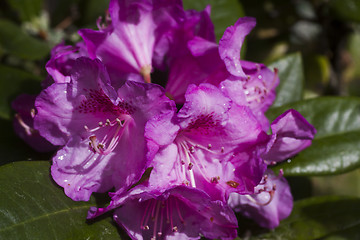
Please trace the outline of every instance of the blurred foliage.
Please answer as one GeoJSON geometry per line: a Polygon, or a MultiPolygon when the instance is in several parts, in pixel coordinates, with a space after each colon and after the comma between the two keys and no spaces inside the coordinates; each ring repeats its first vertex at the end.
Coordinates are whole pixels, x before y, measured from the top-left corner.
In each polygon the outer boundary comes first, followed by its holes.
{"type": "MultiPolygon", "coordinates": [[[[281,82],[277,90],[278,95],[274,106],[267,114],[272,120],[291,106],[299,111],[319,130],[313,146],[289,161],[274,168],[283,168],[289,180],[296,201],[293,214],[274,232],[259,228],[255,223],[239,216],[240,227],[239,233],[243,238],[278,239],[359,239],[359,198],[322,197],[322,195],[349,195],[360,197],[360,122],[360,20],[360,0],[260,0],[255,1],[229,0],[184,0],[184,7],[201,10],[208,4],[212,5],[211,17],[214,22],[217,41],[226,28],[242,16],[254,16],[258,24],[246,39],[246,49],[241,54],[247,60],[266,63],[272,68],[278,68],[281,82]]],[[[18,222],[5,225],[0,220],[0,236],[22,239],[29,233],[35,240],[38,229],[49,232],[49,236],[41,236],[42,239],[54,239],[53,229],[59,239],[68,239],[66,226],[58,229],[50,221],[70,222],[72,236],[95,239],[117,239],[123,232],[117,231],[109,216],[90,226],[84,221],[87,207],[96,203],[96,198],[89,203],[76,203],[68,200],[48,177],[48,165],[47,161],[30,163],[23,160],[41,159],[48,160],[51,154],[38,154],[14,135],[12,128],[13,111],[10,106],[13,99],[20,93],[36,94],[40,88],[40,83],[46,76],[45,65],[49,57],[51,48],[61,42],[72,44],[80,40],[77,31],[82,28],[96,28],[96,21],[99,16],[105,17],[109,0],[1,0],[0,5],[0,107],[1,137],[0,182],[2,186],[0,208],[10,219],[14,215],[18,222]],[[9,208],[16,208],[18,203],[23,204],[22,209],[32,215],[27,217],[20,211],[10,212],[9,208]],[[19,233],[12,232],[25,222],[30,221],[28,232],[23,227],[19,233]],[[53,195],[46,195],[45,189],[52,189],[53,195]],[[38,194],[32,198],[30,190],[35,190],[38,194]]]]}

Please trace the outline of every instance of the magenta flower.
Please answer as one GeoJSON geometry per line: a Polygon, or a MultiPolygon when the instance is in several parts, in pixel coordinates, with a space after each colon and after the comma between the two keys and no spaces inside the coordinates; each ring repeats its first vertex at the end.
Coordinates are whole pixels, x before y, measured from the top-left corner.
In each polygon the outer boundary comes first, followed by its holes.
{"type": "Polygon", "coordinates": [[[240,60],[240,52],[243,40],[255,25],[255,19],[251,18],[240,18],[235,24],[227,29],[218,45],[212,41],[201,36],[194,36],[187,41],[187,48],[182,51],[188,53],[180,58],[174,58],[173,65],[170,66],[169,77],[166,87],[167,93],[178,103],[182,104],[185,100],[184,95],[189,84],[211,83],[216,86],[221,85],[226,88],[228,96],[238,103],[236,104],[249,106],[262,125],[264,130],[267,131],[269,127],[269,122],[264,114],[275,99],[275,88],[279,83],[279,79],[276,72],[273,72],[262,64],[240,60]]]}
{"type": "Polygon", "coordinates": [[[210,197],[202,191],[190,187],[182,186],[174,187],[162,192],[151,190],[141,185],[131,190],[128,194],[124,195],[113,194],[111,203],[107,208],[101,209],[91,208],[88,214],[88,218],[93,218],[103,213],[112,209],[116,209],[114,213],[114,219],[119,225],[123,227],[132,239],[140,240],[147,239],[198,239],[202,236],[212,239],[234,239],[237,234],[237,220],[232,210],[227,205],[220,201],[211,201],[210,197]]]}
{"type": "Polygon", "coordinates": [[[94,61],[86,58],[78,58],[73,66],[69,83],[55,83],[43,91],[38,97],[35,104],[38,112],[35,118],[35,125],[41,135],[55,145],[66,145],[53,157],[52,174],[55,181],[64,188],[66,194],[74,200],[88,200],[92,192],[103,192],[115,186],[119,189],[126,189],[139,180],[146,168],[149,157],[144,132],[145,123],[154,116],[169,111],[171,115],[174,110],[174,104],[164,96],[163,90],[155,85],[128,82],[116,91],[109,85],[110,80],[104,67],[98,59],[94,61]]]}
{"type": "Polygon", "coordinates": [[[157,59],[162,59],[168,50],[168,42],[164,40],[169,31],[177,24],[178,19],[183,17],[183,11],[181,1],[177,0],[158,0],[154,1],[144,0],[127,0],[123,1],[115,0],[111,0],[109,8],[109,12],[111,17],[111,25],[98,31],[87,29],[80,30],[79,34],[83,37],[89,52],[90,57],[94,59],[99,58],[105,64],[109,71],[110,75],[118,73],[135,75],[134,81],[140,73],[146,82],[150,82],[150,74],[152,70],[152,59],[155,54],[157,59]]]}
{"type": "MultiPolygon", "coordinates": [[[[281,173],[277,178],[272,171],[268,168],[261,182],[255,189],[255,194],[247,195],[231,194],[228,203],[234,210],[239,212],[248,217],[253,219],[261,226],[267,228],[274,228],[278,226],[281,220],[289,216],[293,206],[293,200],[288,183],[281,173]]],[[[296,111],[291,109],[282,114],[271,124],[272,134],[262,156],[269,165],[286,159],[296,154],[310,145],[313,138],[316,132],[315,128],[310,124],[296,111]]]]}
{"type": "Polygon", "coordinates": [[[260,125],[247,107],[236,105],[217,88],[210,84],[200,84],[200,86],[190,85],[186,94],[186,102],[175,118],[173,125],[168,121],[164,123],[160,122],[156,123],[149,122],[147,126],[148,134],[154,132],[158,133],[163,129],[172,129],[165,134],[165,139],[158,134],[154,134],[157,138],[146,136],[162,147],[151,165],[153,170],[148,183],[155,188],[167,188],[173,185],[186,185],[203,190],[214,200],[226,201],[230,192],[237,192],[243,194],[251,194],[261,179],[266,167],[259,155],[258,146],[264,144],[268,137],[262,130],[260,125]]]}

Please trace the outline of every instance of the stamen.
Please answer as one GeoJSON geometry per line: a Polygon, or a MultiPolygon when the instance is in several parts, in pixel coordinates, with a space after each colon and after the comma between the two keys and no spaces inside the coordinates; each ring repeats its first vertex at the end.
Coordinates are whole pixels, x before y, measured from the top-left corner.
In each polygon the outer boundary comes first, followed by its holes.
{"type": "Polygon", "coordinates": [[[141,229],[145,230],[144,221],[147,214],[148,209],[150,205],[151,201],[148,201],[148,202],[145,209],[144,213],[141,220],[141,226],[140,224],[141,228],[141,229]]]}
{"type": "Polygon", "coordinates": [[[195,151],[195,150],[194,146],[192,146],[189,148],[190,152],[190,153],[194,153],[195,151]]]}
{"type": "Polygon", "coordinates": [[[36,111],[33,107],[30,111],[30,114],[32,118],[34,118],[36,113],[36,111]]]}
{"type": "Polygon", "coordinates": [[[231,181],[227,181],[226,184],[233,188],[237,188],[240,184],[234,181],[230,180],[231,181]]]}
{"type": "Polygon", "coordinates": [[[163,221],[164,211],[165,205],[164,207],[164,202],[162,202],[161,205],[161,212],[160,225],[159,232],[157,234],[160,238],[162,235],[163,221]]]}
{"type": "Polygon", "coordinates": [[[266,192],[270,195],[268,196],[270,196],[268,201],[264,203],[262,203],[256,200],[251,196],[249,195],[245,195],[247,198],[256,204],[260,206],[265,206],[267,205],[273,200],[276,187],[275,185],[275,190],[273,186],[273,190],[267,191],[263,191],[259,193],[266,192]]]}
{"type": "MultiPolygon", "coordinates": [[[[149,210],[149,214],[147,214],[144,224],[144,230],[149,230],[149,227],[148,222],[151,215],[150,211],[149,210]]],[[[153,204],[152,205],[153,208],[156,203],[156,200],[150,200],[148,201],[152,203],[149,203],[149,205],[153,204]]]]}
{"type": "Polygon", "coordinates": [[[27,135],[30,136],[34,133],[36,132],[36,130],[27,125],[23,120],[19,114],[15,114],[15,117],[18,121],[21,126],[22,127],[23,127],[27,135]]]}
{"type": "Polygon", "coordinates": [[[212,177],[210,181],[212,182],[210,183],[219,183],[220,177],[218,176],[216,177],[212,177]]]}
{"type": "Polygon", "coordinates": [[[161,205],[160,201],[157,201],[156,212],[155,218],[154,221],[155,221],[154,225],[153,234],[153,238],[156,239],[157,226],[159,214],[160,206],[161,205]]]}
{"type": "Polygon", "coordinates": [[[190,162],[188,165],[188,170],[192,170],[192,169],[194,165],[190,162]]]}
{"type": "Polygon", "coordinates": [[[152,220],[154,220],[155,212],[155,208],[156,210],[155,206],[157,202],[156,200],[153,200],[152,210],[151,215],[152,220]]]}
{"type": "Polygon", "coordinates": [[[169,223],[170,223],[169,212],[169,201],[166,201],[166,212],[167,218],[166,222],[169,223]]]}
{"type": "Polygon", "coordinates": [[[84,127],[86,131],[92,133],[102,128],[106,127],[110,127],[108,131],[103,138],[97,145],[96,140],[97,139],[95,135],[93,135],[89,138],[91,142],[90,143],[90,147],[92,147],[93,151],[100,154],[106,155],[110,153],[114,150],[117,145],[119,140],[121,137],[123,133],[122,128],[124,127],[125,121],[126,120],[121,120],[117,118],[112,122],[108,119],[106,119],[106,121],[105,125],[101,122],[98,123],[98,126],[92,129],[89,129],[89,127],[85,125],[84,127]],[[115,131],[113,127],[116,126],[115,131]],[[107,145],[106,142],[110,142],[107,145]]]}
{"type": "Polygon", "coordinates": [[[175,199],[176,209],[177,207],[177,212],[181,222],[182,223],[184,224],[185,222],[183,218],[182,217],[179,207],[178,201],[175,199]]]}
{"type": "Polygon", "coordinates": [[[177,227],[173,225],[173,221],[172,217],[173,215],[173,210],[171,206],[171,198],[168,198],[169,204],[169,208],[170,212],[169,210],[170,214],[170,225],[173,232],[174,232],[174,229],[175,227],[177,232],[177,227]]]}

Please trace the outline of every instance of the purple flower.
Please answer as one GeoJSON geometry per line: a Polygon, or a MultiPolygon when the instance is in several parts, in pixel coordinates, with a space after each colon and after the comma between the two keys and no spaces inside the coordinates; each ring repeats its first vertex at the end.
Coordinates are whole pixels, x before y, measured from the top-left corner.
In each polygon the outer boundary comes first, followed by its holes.
{"type": "Polygon", "coordinates": [[[192,188],[184,186],[173,187],[163,192],[152,191],[140,185],[131,190],[128,194],[124,195],[113,194],[110,206],[104,209],[90,208],[88,218],[93,218],[103,213],[112,209],[116,209],[114,213],[114,219],[119,225],[123,227],[132,239],[142,240],[143,239],[198,239],[202,236],[212,239],[234,239],[237,234],[237,220],[232,210],[227,205],[220,201],[211,201],[210,197],[202,191],[192,188]]]}
{"type": "Polygon", "coordinates": [[[35,118],[35,126],[44,137],[55,145],[66,145],[53,157],[52,174],[55,181],[64,188],[66,194],[74,200],[88,200],[92,192],[103,192],[115,186],[119,189],[126,189],[139,180],[146,168],[149,156],[144,135],[145,123],[155,115],[174,111],[174,104],[164,96],[163,90],[155,85],[127,82],[116,91],[110,86],[110,80],[104,67],[100,61],[83,58],[78,58],[73,66],[69,83],[55,83],[43,91],[38,97],[35,104],[38,112],[35,118]]]}
{"type": "Polygon", "coordinates": [[[106,66],[110,73],[134,74],[136,75],[141,74],[146,82],[150,82],[150,74],[152,70],[152,59],[155,52],[158,59],[163,58],[169,47],[167,42],[162,39],[173,27],[177,25],[178,18],[182,18],[183,14],[181,1],[177,0],[158,0],[154,1],[146,0],[127,0],[123,1],[115,0],[111,0],[109,8],[109,12],[111,17],[111,25],[98,31],[87,29],[80,30],[79,34],[83,37],[89,52],[90,58],[99,58],[106,66]]]}
{"type": "Polygon", "coordinates": [[[240,60],[240,52],[243,40],[255,25],[255,19],[251,18],[240,18],[235,25],[228,28],[220,41],[219,46],[211,40],[203,38],[200,36],[195,36],[187,41],[187,48],[182,51],[188,53],[178,59],[174,58],[173,62],[174,64],[170,66],[169,77],[166,87],[167,93],[178,103],[184,103],[185,100],[184,95],[189,84],[210,83],[218,87],[221,82],[223,87],[227,88],[227,95],[238,104],[249,106],[262,125],[264,130],[267,131],[269,127],[269,122],[264,114],[275,99],[275,89],[279,82],[277,71],[273,72],[262,64],[240,60]]]}
{"type": "Polygon", "coordinates": [[[13,124],[15,131],[18,135],[21,138],[28,144],[37,151],[42,152],[46,152],[51,151],[57,148],[49,142],[39,134],[39,133],[34,127],[34,119],[36,112],[34,104],[36,96],[32,95],[22,94],[17,97],[12,103],[12,107],[16,112],[13,124]]]}
{"type": "MultiPolygon", "coordinates": [[[[255,189],[255,194],[247,195],[231,194],[228,203],[234,210],[239,212],[246,216],[255,220],[261,226],[267,228],[274,228],[278,226],[281,220],[289,216],[291,212],[293,204],[293,200],[288,183],[281,173],[277,178],[272,171],[268,168],[261,182],[255,189]]],[[[263,159],[269,164],[273,164],[286,159],[296,154],[310,145],[313,138],[316,132],[315,128],[302,117],[297,111],[290,109],[278,117],[271,125],[272,134],[262,154],[263,159]]]]}
{"type": "Polygon", "coordinates": [[[244,194],[252,193],[255,187],[260,181],[266,166],[259,155],[258,146],[264,144],[268,137],[262,130],[260,125],[247,107],[236,105],[217,88],[210,84],[201,84],[198,86],[190,85],[186,94],[186,102],[174,120],[174,125],[169,122],[148,122],[147,127],[147,137],[162,147],[152,163],[153,171],[149,181],[150,186],[166,188],[172,185],[188,185],[203,190],[214,200],[226,201],[230,192],[236,192],[244,194]],[[156,139],[149,134],[153,132],[160,133],[160,129],[170,129],[163,137],[155,133],[156,139]]]}
{"type": "Polygon", "coordinates": [[[256,194],[248,195],[240,195],[235,193],[231,193],[228,203],[234,210],[256,221],[260,226],[271,229],[277,227],[281,221],[289,216],[292,210],[293,204],[293,198],[288,184],[285,178],[281,176],[276,177],[271,170],[267,170],[266,174],[265,174],[261,183],[256,188],[256,194]]]}

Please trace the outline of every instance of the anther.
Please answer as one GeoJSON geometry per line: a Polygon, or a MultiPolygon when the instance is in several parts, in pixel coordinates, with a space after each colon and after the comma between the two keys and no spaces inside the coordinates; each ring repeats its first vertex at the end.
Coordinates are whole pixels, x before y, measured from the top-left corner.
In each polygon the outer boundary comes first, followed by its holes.
{"type": "Polygon", "coordinates": [[[190,150],[190,153],[194,153],[195,151],[195,150],[194,146],[191,146],[189,150],[190,150]]]}
{"type": "Polygon", "coordinates": [[[104,149],[105,145],[104,147],[104,144],[100,143],[98,144],[98,148],[100,148],[104,149]]]}
{"type": "Polygon", "coordinates": [[[207,148],[210,150],[212,147],[212,145],[210,144],[208,144],[207,148]]]}
{"type": "Polygon", "coordinates": [[[193,167],[193,163],[190,162],[188,166],[188,170],[191,170],[193,167]]]}
{"type": "Polygon", "coordinates": [[[210,183],[218,183],[220,179],[220,177],[218,176],[216,177],[212,177],[210,181],[212,182],[210,183]]]}
{"type": "Polygon", "coordinates": [[[236,182],[231,180],[232,181],[227,181],[226,184],[231,187],[233,188],[237,188],[240,184],[236,182]]]}
{"type": "Polygon", "coordinates": [[[175,226],[172,228],[172,232],[177,232],[178,230],[177,226],[175,226]]]}
{"type": "Polygon", "coordinates": [[[36,113],[35,109],[33,107],[30,111],[30,114],[32,118],[34,118],[36,113]]]}
{"type": "Polygon", "coordinates": [[[221,147],[221,153],[224,153],[224,147],[221,147]]]}
{"type": "Polygon", "coordinates": [[[188,180],[184,180],[183,183],[185,186],[189,186],[190,182],[188,180]]]}

